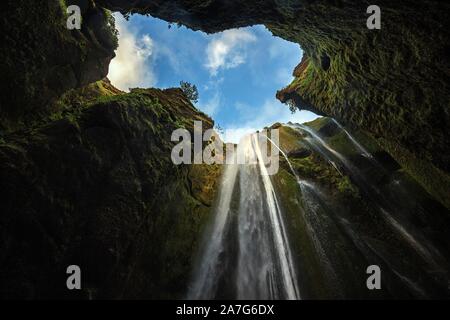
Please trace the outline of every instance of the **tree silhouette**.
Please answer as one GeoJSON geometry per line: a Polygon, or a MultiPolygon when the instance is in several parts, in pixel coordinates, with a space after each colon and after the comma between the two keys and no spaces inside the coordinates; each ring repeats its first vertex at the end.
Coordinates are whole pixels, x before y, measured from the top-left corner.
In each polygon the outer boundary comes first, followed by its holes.
{"type": "Polygon", "coordinates": [[[198,91],[196,85],[194,85],[188,82],[182,81],[180,83],[180,87],[188,99],[195,103],[199,102],[198,101],[199,96],[198,91]]]}

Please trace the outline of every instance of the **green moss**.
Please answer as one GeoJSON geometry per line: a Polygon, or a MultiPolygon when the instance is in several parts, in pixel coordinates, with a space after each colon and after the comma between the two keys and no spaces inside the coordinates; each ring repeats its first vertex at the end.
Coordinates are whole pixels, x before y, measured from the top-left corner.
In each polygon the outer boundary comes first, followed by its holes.
{"type": "MultiPolygon", "coordinates": [[[[450,177],[445,173],[426,161],[418,159],[415,155],[402,148],[397,144],[385,139],[376,140],[371,137],[360,130],[352,133],[355,139],[370,153],[374,155],[384,152],[384,149],[395,158],[404,169],[421,184],[424,189],[438,201],[450,209],[450,204],[448,196],[450,189],[450,177]]],[[[323,137],[326,142],[334,149],[348,159],[353,159],[359,156],[359,152],[348,140],[347,135],[342,131],[338,131],[340,132],[329,137],[323,137]]],[[[332,121],[327,117],[322,117],[306,124],[318,132],[332,121]]]]}
{"type": "Polygon", "coordinates": [[[64,15],[67,15],[67,5],[65,0],[59,0],[59,3],[61,7],[62,11],[64,15]]]}
{"type": "MultiPolygon", "coordinates": [[[[10,213],[20,207],[27,213],[30,205],[39,216],[43,210],[48,213],[42,223],[55,223],[53,212],[67,217],[62,227],[70,231],[54,240],[58,247],[62,239],[69,242],[73,233],[89,242],[88,249],[75,252],[86,268],[86,286],[95,297],[110,297],[183,298],[196,251],[213,203],[221,170],[221,166],[193,165],[175,166],[170,158],[173,143],[170,138],[172,132],[180,126],[192,131],[194,120],[203,120],[203,130],[213,127],[213,121],[194,107],[178,89],[134,89],[129,93],[121,93],[104,80],[67,93],[52,106],[54,111],[25,130],[12,135],[8,134],[0,151],[0,157],[22,172],[23,180],[14,180],[16,175],[4,172],[2,183],[15,186],[11,208],[1,208],[10,213]],[[86,231],[81,227],[75,231],[70,228],[78,223],[78,218],[92,230],[86,231]],[[100,268],[109,274],[107,283],[94,273],[100,268]],[[40,183],[29,186],[33,172],[39,172],[40,183]],[[71,181],[70,186],[61,187],[61,181],[71,181]],[[20,200],[22,196],[31,196],[27,202],[20,200]],[[84,237],[84,232],[89,232],[89,237],[84,237]],[[32,190],[31,195],[23,190],[32,190]],[[26,161],[28,170],[23,169],[26,161]],[[96,258],[90,259],[91,252],[96,258]]],[[[80,244],[75,240],[74,248],[79,248],[80,244]]],[[[59,267],[52,264],[46,270],[59,267]]],[[[66,256],[58,256],[57,259],[64,260],[66,256]]],[[[26,257],[31,252],[23,252],[26,257]]]]}
{"type": "Polygon", "coordinates": [[[359,192],[357,187],[350,181],[349,177],[345,176],[340,179],[338,179],[337,184],[337,188],[339,192],[348,197],[359,197],[359,192]]]}
{"type": "MultiPolygon", "coordinates": [[[[448,113],[444,111],[448,106],[449,97],[448,82],[442,72],[442,50],[439,44],[443,30],[440,26],[446,19],[443,14],[444,5],[416,1],[409,6],[398,6],[391,3],[384,3],[385,8],[390,11],[391,22],[385,24],[383,32],[365,32],[360,26],[361,22],[348,6],[328,6],[323,0],[303,4],[302,10],[293,18],[287,18],[285,22],[267,25],[276,35],[301,44],[308,61],[307,67],[299,69],[293,82],[283,90],[287,95],[280,94],[280,97],[297,95],[312,108],[337,119],[341,122],[363,130],[373,137],[384,139],[413,155],[417,159],[425,161],[445,172],[449,169],[448,113]],[[322,56],[328,57],[331,63],[329,69],[323,68],[321,61],[322,56]],[[426,8],[428,15],[419,18],[413,13],[426,8]],[[434,45],[430,45],[430,38],[436,39],[434,45]]],[[[405,162],[400,157],[397,162],[405,162]]],[[[416,175],[422,175],[419,171],[416,175]]]]}
{"type": "Polygon", "coordinates": [[[3,77],[8,79],[0,100],[0,107],[2,114],[0,121],[0,127],[9,131],[14,131],[35,121],[49,116],[55,109],[55,100],[72,88],[82,86],[105,76],[103,73],[114,54],[114,50],[117,46],[117,33],[111,13],[94,6],[93,2],[86,2],[87,8],[86,12],[81,12],[83,17],[89,14],[102,16],[105,21],[100,23],[100,29],[93,29],[94,19],[86,19],[82,25],[82,30],[70,30],[66,29],[67,11],[66,1],[58,0],[45,1],[41,0],[33,1],[18,0],[7,4],[4,8],[3,17],[0,21],[0,27],[8,36],[4,40],[0,53],[1,66],[0,71],[3,77]],[[98,67],[92,69],[93,64],[98,67]]]}
{"type": "Polygon", "coordinates": [[[115,50],[118,46],[118,39],[119,33],[117,29],[116,28],[115,19],[110,10],[104,9],[103,9],[106,19],[106,23],[102,25],[108,33],[109,33],[113,43],[113,47],[115,50]]]}
{"type": "Polygon", "coordinates": [[[297,88],[297,90],[305,90],[311,86],[314,85],[314,77],[315,73],[313,64],[308,64],[302,76],[303,77],[296,78],[293,80],[293,84],[291,84],[297,88]]]}
{"type": "MultiPolygon", "coordinates": [[[[291,157],[289,160],[300,178],[308,180],[312,180],[329,189],[335,194],[344,197],[359,197],[359,193],[358,189],[347,176],[343,175],[339,172],[325,159],[315,152],[313,152],[308,156],[297,158],[291,157]]],[[[303,142],[304,136],[297,131],[289,127],[279,127],[280,144],[281,148],[286,152],[294,151],[299,148],[309,148],[308,144],[303,142]]],[[[346,157],[351,157],[357,154],[349,141],[342,131],[325,139],[330,146],[340,152],[346,157]]],[[[316,131],[319,131],[332,122],[330,118],[322,117],[310,122],[304,124],[316,131]]],[[[285,161],[282,157],[282,164],[287,168],[285,161]]]]}
{"type": "Polygon", "coordinates": [[[286,223],[289,240],[298,275],[302,273],[303,277],[300,289],[308,292],[308,296],[324,299],[331,298],[332,294],[327,285],[328,281],[327,276],[321,270],[321,261],[311,236],[310,231],[305,220],[302,196],[296,179],[286,169],[281,168],[276,176],[273,177],[274,186],[277,191],[286,223]]]}
{"type": "MultiPolygon", "coordinates": [[[[358,155],[361,151],[356,148],[353,143],[350,142],[347,134],[334,123],[331,118],[325,117],[321,117],[310,122],[304,124],[313,129],[314,131],[319,133],[326,142],[330,146],[345,157],[350,158],[358,155]],[[321,131],[328,131],[332,130],[331,135],[321,134],[321,131]]],[[[381,149],[375,139],[364,133],[360,130],[357,130],[350,133],[369,153],[374,154],[381,151],[381,149]]]]}
{"type": "Polygon", "coordinates": [[[327,124],[329,123],[330,119],[331,118],[324,117],[320,117],[312,121],[304,123],[304,125],[305,125],[313,129],[313,130],[317,132],[327,124]]]}
{"type": "Polygon", "coordinates": [[[296,171],[301,177],[308,178],[318,178],[323,169],[321,165],[314,161],[314,156],[310,156],[302,159],[290,159],[291,163],[296,171]]]}

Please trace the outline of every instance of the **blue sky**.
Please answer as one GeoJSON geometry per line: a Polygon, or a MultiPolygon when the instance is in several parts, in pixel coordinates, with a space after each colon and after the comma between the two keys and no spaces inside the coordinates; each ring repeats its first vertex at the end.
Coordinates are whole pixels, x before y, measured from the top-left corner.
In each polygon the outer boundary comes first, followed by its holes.
{"type": "Polygon", "coordinates": [[[152,87],[165,88],[178,86],[181,80],[190,82],[197,85],[200,99],[196,106],[213,118],[218,125],[225,130],[225,142],[238,142],[241,136],[277,122],[303,122],[312,120],[318,116],[306,111],[291,114],[287,106],[280,103],[275,97],[276,91],[292,81],[292,71],[301,59],[302,52],[299,46],[274,36],[263,26],[234,29],[211,35],[174,25],[168,29],[168,23],[156,18],[134,15],[127,22],[120,14],[116,14],[116,25],[119,31],[119,47],[111,64],[108,76],[114,85],[125,91],[133,87],[152,87]]]}

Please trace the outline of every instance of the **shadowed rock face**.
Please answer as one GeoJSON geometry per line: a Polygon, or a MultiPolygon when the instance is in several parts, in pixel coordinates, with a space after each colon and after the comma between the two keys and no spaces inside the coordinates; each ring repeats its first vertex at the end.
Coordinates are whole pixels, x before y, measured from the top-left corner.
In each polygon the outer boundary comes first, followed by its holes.
{"type": "Polygon", "coordinates": [[[0,51],[0,72],[2,79],[0,101],[0,129],[15,129],[17,125],[29,119],[34,119],[43,114],[48,114],[55,99],[70,89],[81,87],[106,77],[110,60],[115,56],[114,51],[118,45],[114,26],[109,24],[110,16],[105,10],[86,0],[51,1],[43,0],[29,1],[19,0],[4,2],[0,16],[0,28],[2,32],[0,39],[2,45],[0,51]],[[78,4],[81,10],[82,19],[81,30],[68,30],[66,24],[68,15],[66,9],[69,4],[78,4]]]}
{"type": "MultiPolygon", "coordinates": [[[[276,23],[278,21],[285,21],[285,13],[279,12],[279,9],[286,10],[291,10],[287,1],[259,0],[249,1],[229,0],[225,1],[221,0],[184,0],[179,1],[149,0],[134,1],[132,2],[121,0],[98,0],[97,3],[114,11],[119,11],[123,13],[132,13],[149,14],[167,21],[174,22],[179,22],[195,30],[201,30],[210,33],[217,32],[232,28],[248,26],[258,24],[276,23]],[[285,2],[280,7],[276,2],[285,2]]],[[[299,7],[299,2],[291,7],[299,7]]]]}
{"type": "Polygon", "coordinates": [[[306,130],[299,130],[296,125],[280,127],[280,147],[287,155],[289,163],[282,157],[278,174],[273,177],[275,188],[285,215],[292,253],[296,263],[301,295],[303,299],[313,298],[330,299],[334,298],[365,299],[397,299],[449,297],[450,238],[447,231],[450,226],[449,211],[429,196],[375,141],[360,130],[344,132],[341,127],[329,118],[319,118],[302,126],[314,132],[329,149],[316,148],[320,145],[306,130]],[[366,268],[369,263],[379,265],[383,271],[383,290],[366,290],[366,268]],[[431,256],[416,249],[422,246],[430,248],[431,256]],[[388,218],[379,210],[382,206],[389,212],[388,218]],[[360,143],[360,148],[350,141],[350,136],[360,143]]]}
{"type": "MultiPolygon", "coordinates": [[[[0,200],[2,204],[0,220],[0,298],[181,298],[185,292],[192,259],[214,197],[216,182],[220,170],[217,166],[195,165],[174,165],[171,160],[171,132],[177,128],[184,127],[193,132],[192,119],[203,120],[204,130],[213,126],[212,121],[194,108],[179,89],[156,90],[135,90],[130,94],[118,93],[103,82],[103,96],[79,107],[72,105],[68,113],[40,125],[9,135],[0,141],[0,200]],[[66,267],[72,264],[79,265],[82,271],[83,290],[70,291],[65,287],[66,267]]],[[[83,95],[91,98],[96,88],[83,89],[83,95]]]]}

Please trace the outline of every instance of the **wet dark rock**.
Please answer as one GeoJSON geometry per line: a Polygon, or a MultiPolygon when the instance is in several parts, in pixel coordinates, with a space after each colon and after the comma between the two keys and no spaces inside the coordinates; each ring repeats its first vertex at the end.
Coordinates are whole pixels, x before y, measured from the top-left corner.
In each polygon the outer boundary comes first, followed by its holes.
{"type": "Polygon", "coordinates": [[[0,297],[8,298],[181,298],[185,291],[193,256],[213,200],[220,168],[212,166],[175,166],[171,160],[171,132],[182,125],[193,132],[193,119],[203,120],[204,130],[213,126],[212,120],[194,108],[179,89],[157,90],[136,90],[132,93],[100,97],[76,112],[61,115],[61,119],[39,125],[32,129],[5,136],[0,145],[1,234],[0,297]],[[82,271],[82,290],[69,291],[66,287],[66,267],[72,264],[79,265],[82,271]]]}
{"type": "Polygon", "coordinates": [[[297,158],[305,158],[311,155],[311,150],[306,148],[301,148],[290,151],[287,155],[288,157],[297,158]]]}
{"type": "Polygon", "coordinates": [[[335,135],[341,131],[341,130],[338,125],[334,122],[333,121],[329,121],[319,129],[319,134],[326,137],[330,137],[335,135]]]}
{"type": "Polygon", "coordinates": [[[115,56],[114,51],[117,45],[117,41],[113,29],[107,25],[109,15],[104,9],[97,6],[91,1],[77,0],[67,1],[67,3],[80,5],[83,21],[81,30],[68,30],[66,26],[66,1],[53,0],[49,1],[45,0],[29,1],[17,0],[19,1],[7,1],[3,6],[0,16],[0,29],[2,30],[0,56],[0,74],[2,74],[2,93],[0,97],[0,126],[10,130],[16,128],[26,120],[35,119],[50,112],[49,108],[56,99],[64,93],[73,88],[79,88],[106,77],[110,60],[115,56]]]}
{"type": "MultiPolygon", "coordinates": [[[[450,294],[447,284],[450,278],[449,270],[450,262],[450,238],[447,231],[450,226],[450,212],[432,197],[409,175],[368,135],[348,129],[354,138],[364,147],[371,157],[364,156],[340,130],[325,136],[320,133],[324,127],[334,123],[330,118],[320,118],[307,124],[333,151],[313,149],[307,157],[295,158],[295,150],[287,152],[289,160],[303,186],[299,188],[299,182],[286,162],[282,160],[278,174],[273,177],[276,193],[285,214],[291,248],[297,267],[297,276],[302,279],[299,283],[303,299],[376,299],[449,298],[450,294]],[[366,290],[366,269],[368,261],[382,267],[384,290],[366,290]],[[428,254],[419,253],[418,247],[423,245],[422,249],[431,248],[428,254]]],[[[307,136],[297,135],[291,128],[282,126],[280,130],[280,145],[283,150],[291,150],[293,145],[304,144],[307,136]]]]}
{"type": "Polygon", "coordinates": [[[269,128],[273,129],[277,129],[282,126],[282,124],[278,122],[276,123],[275,123],[269,128]]]}

